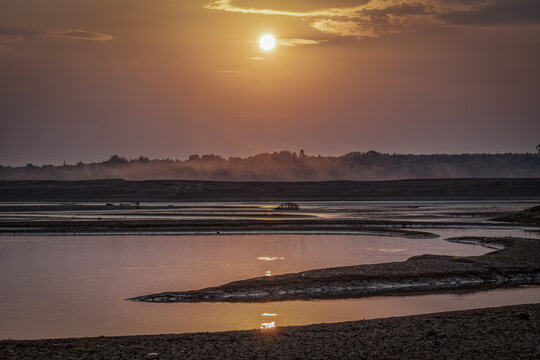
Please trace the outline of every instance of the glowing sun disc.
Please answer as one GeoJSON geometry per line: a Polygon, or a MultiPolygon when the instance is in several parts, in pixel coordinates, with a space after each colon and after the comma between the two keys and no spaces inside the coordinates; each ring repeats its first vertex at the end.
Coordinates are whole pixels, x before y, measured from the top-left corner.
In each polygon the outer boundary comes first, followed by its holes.
{"type": "Polygon", "coordinates": [[[263,50],[268,51],[272,50],[275,47],[276,43],[276,42],[273,36],[268,34],[264,34],[259,40],[259,45],[263,50]]]}

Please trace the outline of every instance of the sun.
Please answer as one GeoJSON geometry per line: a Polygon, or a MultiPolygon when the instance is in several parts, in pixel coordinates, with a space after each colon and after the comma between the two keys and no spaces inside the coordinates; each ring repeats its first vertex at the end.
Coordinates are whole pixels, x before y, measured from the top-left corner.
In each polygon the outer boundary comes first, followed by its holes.
{"type": "Polygon", "coordinates": [[[273,50],[276,44],[275,38],[272,35],[268,34],[264,34],[259,40],[259,45],[263,50],[268,51],[273,50]]]}

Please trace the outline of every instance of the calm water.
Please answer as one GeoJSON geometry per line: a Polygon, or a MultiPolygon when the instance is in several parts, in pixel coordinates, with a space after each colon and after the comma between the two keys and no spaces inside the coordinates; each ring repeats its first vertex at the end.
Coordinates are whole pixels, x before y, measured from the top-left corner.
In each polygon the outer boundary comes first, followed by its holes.
{"type": "MultiPolygon", "coordinates": [[[[341,321],[530,302],[540,302],[540,289],[534,287],[515,290],[502,290],[465,295],[436,295],[401,297],[385,297],[353,300],[284,302],[257,304],[159,304],[129,302],[126,298],[155,292],[193,289],[217,285],[236,280],[263,275],[267,272],[278,274],[324,267],[401,261],[418,254],[480,255],[490,250],[478,246],[452,243],[439,239],[421,239],[360,235],[201,235],[193,236],[0,236],[0,338],[34,338],[164,333],[259,328],[262,323],[274,323],[279,326],[341,321]]],[[[472,235],[479,230],[444,230],[444,236],[472,235]]],[[[507,230],[505,234],[524,236],[523,230],[507,230]]]]}

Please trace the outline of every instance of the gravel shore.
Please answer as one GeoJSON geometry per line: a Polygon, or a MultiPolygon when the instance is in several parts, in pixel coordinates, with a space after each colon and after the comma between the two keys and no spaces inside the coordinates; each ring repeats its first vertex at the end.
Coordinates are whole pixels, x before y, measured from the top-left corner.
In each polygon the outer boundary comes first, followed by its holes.
{"type": "Polygon", "coordinates": [[[340,323],[278,328],[267,330],[260,330],[168,335],[158,335],[24,341],[0,340],[0,359],[219,359],[461,359],[540,359],[540,304],[534,304],[482,309],[340,323]]]}

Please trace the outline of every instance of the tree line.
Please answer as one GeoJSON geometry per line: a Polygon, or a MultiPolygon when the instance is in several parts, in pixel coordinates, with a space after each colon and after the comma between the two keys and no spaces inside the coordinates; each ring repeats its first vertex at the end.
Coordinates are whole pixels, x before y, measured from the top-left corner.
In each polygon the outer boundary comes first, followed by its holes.
{"type": "Polygon", "coordinates": [[[30,164],[20,167],[0,166],[0,179],[72,180],[122,178],[132,180],[169,179],[234,181],[312,181],[335,180],[384,180],[434,178],[457,178],[540,177],[540,156],[528,153],[486,154],[434,154],[428,155],[406,154],[387,154],[374,151],[349,153],[342,156],[320,156],[306,155],[303,150],[298,153],[287,151],[273,152],[246,157],[233,157],[225,158],[218,155],[192,155],[187,160],[161,159],[150,159],[144,156],[134,159],[127,159],[118,155],[114,155],[102,162],[67,164],[59,166],[49,165],[37,166],[30,164]]]}

